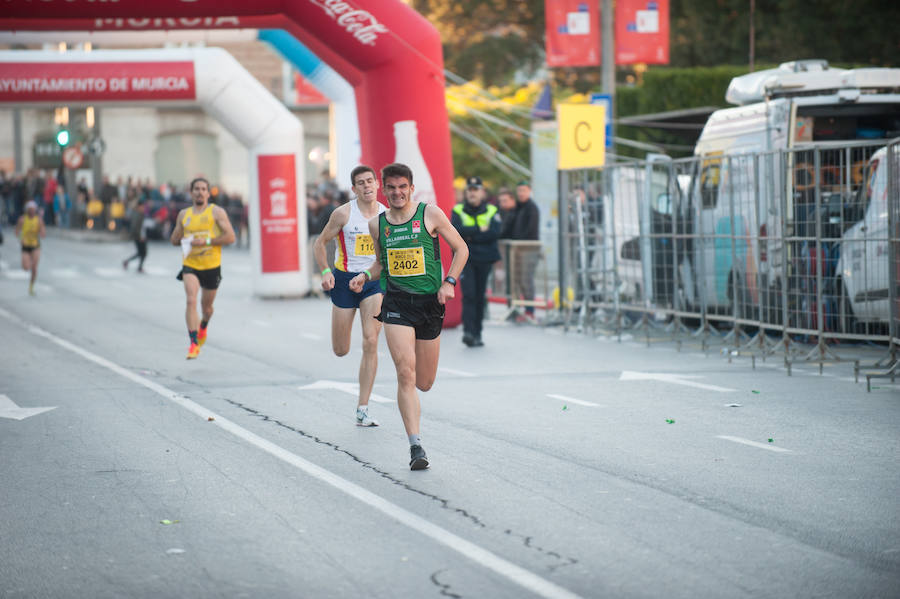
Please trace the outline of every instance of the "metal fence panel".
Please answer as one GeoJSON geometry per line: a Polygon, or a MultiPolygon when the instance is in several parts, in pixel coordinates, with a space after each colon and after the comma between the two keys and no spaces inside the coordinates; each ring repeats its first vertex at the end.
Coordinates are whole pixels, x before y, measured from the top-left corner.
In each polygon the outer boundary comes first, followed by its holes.
{"type": "Polygon", "coordinates": [[[737,348],[750,347],[766,353],[783,348],[786,361],[842,359],[834,350],[838,343],[853,340],[888,342],[894,356],[900,323],[897,282],[900,277],[900,205],[900,142],[865,142],[817,143],[780,151],[706,156],[677,160],[651,154],[647,160],[561,174],[560,240],[559,309],[566,324],[582,326],[646,326],[661,322],[674,332],[690,326],[695,334],[718,335],[737,348]],[[803,356],[793,345],[815,346],[803,356]],[[566,291],[574,300],[566,303],[566,291]]]}

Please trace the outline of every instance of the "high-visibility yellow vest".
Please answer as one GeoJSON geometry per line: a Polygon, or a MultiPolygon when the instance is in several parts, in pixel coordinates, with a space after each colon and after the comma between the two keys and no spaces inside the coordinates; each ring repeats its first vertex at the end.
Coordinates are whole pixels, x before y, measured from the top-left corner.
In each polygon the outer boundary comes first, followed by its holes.
{"type": "Polygon", "coordinates": [[[461,203],[454,206],[453,211],[460,217],[462,225],[466,227],[477,226],[482,229],[487,229],[491,220],[498,211],[497,207],[492,204],[487,205],[485,212],[478,214],[474,217],[464,211],[464,204],[461,203]]]}

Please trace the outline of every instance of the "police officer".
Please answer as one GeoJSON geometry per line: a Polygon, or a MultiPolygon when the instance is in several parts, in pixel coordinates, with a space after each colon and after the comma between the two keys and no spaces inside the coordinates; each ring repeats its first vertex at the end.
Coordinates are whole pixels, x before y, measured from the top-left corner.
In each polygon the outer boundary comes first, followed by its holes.
{"type": "Polygon", "coordinates": [[[481,336],[486,298],[487,281],[494,263],[501,259],[497,243],[502,227],[497,207],[486,202],[486,192],[480,177],[474,176],[468,179],[463,202],[454,206],[451,216],[451,222],[469,247],[469,258],[460,278],[463,297],[462,317],[464,330],[463,343],[470,347],[484,346],[481,336]]]}

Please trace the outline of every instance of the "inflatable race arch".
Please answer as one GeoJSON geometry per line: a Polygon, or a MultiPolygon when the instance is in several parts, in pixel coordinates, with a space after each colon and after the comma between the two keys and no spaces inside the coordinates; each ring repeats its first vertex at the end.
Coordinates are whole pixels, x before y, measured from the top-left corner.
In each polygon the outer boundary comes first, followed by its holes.
{"type": "Polygon", "coordinates": [[[334,161],[336,172],[345,175],[337,181],[341,189],[350,189],[350,182],[346,175],[360,162],[360,142],[355,93],[352,86],[343,78],[289,33],[283,30],[257,30],[253,29],[217,30],[184,30],[124,31],[20,31],[12,32],[0,31],[0,44],[9,45],[57,44],[62,41],[73,44],[90,42],[95,48],[162,47],[200,41],[206,46],[216,46],[258,40],[263,42],[275,53],[290,64],[323,95],[331,101],[332,123],[334,130],[334,161]]]}
{"type": "MultiPolygon", "coordinates": [[[[5,0],[0,26],[4,30],[91,30],[230,29],[234,28],[283,29],[295,37],[351,84],[355,92],[360,135],[361,161],[378,169],[389,162],[403,161],[413,168],[417,200],[437,203],[448,214],[454,202],[448,116],[445,108],[443,64],[440,36],[427,20],[399,0],[256,0],[252,3],[241,0],[123,0],[104,2],[46,0],[36,3],[29,0],[5,0]]],[[[459,302],[448,307],[446,325],[459,324],[459,302]]]]}
{"type": "Polygon", "coordinates": [[[305,198],[297,192],[303,189],[303,166],[302,127],[300,122],[227,52],[218,48],[123,50],[61,53],[49,51],[0,51],[0,105],[58,105],[62,104],[123,105],[198,105],[215,118],[249,150],[251,253],[253,260],[253,289],[255,294],[264,297],[304,294],[309,291],[308,268],[304,267],[306,239],[305,198]]]}

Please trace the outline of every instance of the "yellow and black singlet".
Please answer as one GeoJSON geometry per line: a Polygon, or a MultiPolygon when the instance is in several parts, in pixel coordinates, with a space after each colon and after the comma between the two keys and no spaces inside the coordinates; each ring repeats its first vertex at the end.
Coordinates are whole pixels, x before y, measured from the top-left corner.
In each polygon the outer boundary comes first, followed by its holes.
{"type": "MultiPolygon", "coordinates": [[[[213,213],[214,205],[209,203],[206,208],[199,213],[195,213],[193,208],[188,208],[185,212],[181,222],[183,227],[184,237],[193,237],[203,239],[213,239],[221,234],[220,228],[215,221],[213,213]]],[[[183,260],[183,265],[198,270],[207,270],[221,266],[221,246],[215,245],[194,246],[183,260]]]]}

